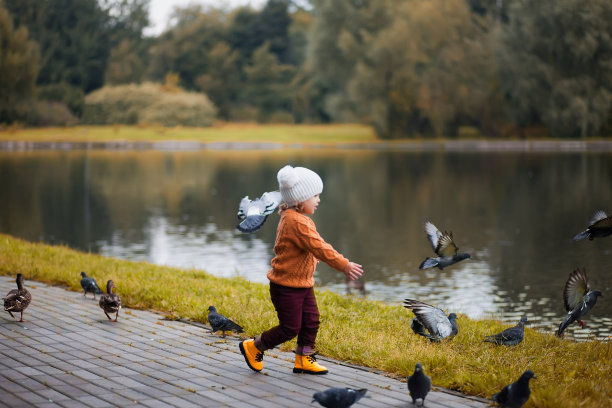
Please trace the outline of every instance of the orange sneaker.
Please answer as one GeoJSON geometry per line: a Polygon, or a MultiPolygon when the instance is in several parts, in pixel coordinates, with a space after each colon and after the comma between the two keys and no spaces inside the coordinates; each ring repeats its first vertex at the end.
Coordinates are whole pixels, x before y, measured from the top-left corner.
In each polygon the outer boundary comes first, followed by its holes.
{"type": "Polygon", "coordinates": [[[328,372],[327,368],[317,363],[315,353],[310,355],[306,355],[296,354],[295,366],[293,370],[294,373],[304,373],[318,375],[327,374],[328,372]]]}
{"type": "Polygon", "coordinates": [[[248,366],[253,370],[257,372],[261,371],[263,367],[262,359],[263,360],[264,353],[257,348],[254,343],[253,339],[242,341],[239,345],[240,350],[243,355],[248,366]]]}

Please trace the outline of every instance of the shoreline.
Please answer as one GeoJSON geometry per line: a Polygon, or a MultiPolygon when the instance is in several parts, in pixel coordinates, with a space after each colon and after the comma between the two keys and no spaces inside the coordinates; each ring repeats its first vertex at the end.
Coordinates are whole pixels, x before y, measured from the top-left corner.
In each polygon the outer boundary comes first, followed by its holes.
{"type": "Polygon", "coordinates": [[[166,151],[233,150],[238,151],[261,150],[311,149],[404,151],[489,152],[612,152],[612,141],[600,140],[595,141],[569,140],[499,140],[409,140],[362,142],[338,142],[324,143],[263,141],[259,142],[241,141],[215,141],[205,142],[185,140],[143,141],[118,140],[99,141],[36,141],[0,140],[0,152],[18,152],[44,150],[58,150],[62,151],[75,150],[153,150],[166,151]]]}

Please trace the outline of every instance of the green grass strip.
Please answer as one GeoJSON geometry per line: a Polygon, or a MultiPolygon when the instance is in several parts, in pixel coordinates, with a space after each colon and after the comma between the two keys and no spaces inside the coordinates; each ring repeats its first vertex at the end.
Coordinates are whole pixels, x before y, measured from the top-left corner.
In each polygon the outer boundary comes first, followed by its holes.
{"type": "MultiPolygon", "coordinates": [[[[434,344],[412,333],[410,327],[412,313],[401,306],[336,294],[326,290],[318,290],[317,297],[322,317],[317,343],[320,354],[340,360],[381,370],[401,378],[411,374],[417,361],[421,363],[436,385],[473,395],[489,398],[506,384],[515,381],[525,369],[532,369],[538,377],[531,382],[532,395],[525,407],[612,407],[612,343],[599,341],[577,343],[556,338],[552,333],[543,333],[527,328],[524,341],[516,347],[500,347],[481,342],[485,335],[497,332],[509,326],[494,320],[473,320],[460,315],[460,332],[452,341],[434,344]]],[[[85,271],[103,286],[108,279],[113,279],[125,306],[164,312],[171,317],[207,323],[207,307],[212,305],[245,328],[245,337],[256,335],[278,323],[266,284],[252,283],[242,278],[218,278],[199,270],[189,270],[160,266],[144,262],[133,262],[79,252],[66,247],[32,243],[0,234],[0,274],[13,276],[22,272],[36,302],[35,281],[65,285],[71,290],[81,291],[79,271],[85,271]]],[[[289,341],[282,348],[291,349],[295,344],[289,341]]],[[[92,307],[92,316],[103,312],[92,307]]],[[[45,316],[30,316],[34,319],[45,316]]]]}

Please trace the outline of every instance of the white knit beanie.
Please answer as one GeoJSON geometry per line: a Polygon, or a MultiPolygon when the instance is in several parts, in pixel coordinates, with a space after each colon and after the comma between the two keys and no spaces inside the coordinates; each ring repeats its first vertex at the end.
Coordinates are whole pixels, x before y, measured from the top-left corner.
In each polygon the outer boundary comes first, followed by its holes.
{"type": "Polygon", "coordinates": [[[305,201],[318,194],[321,194],[323,190],[323,183],[318,174],[311,170],[303,167],[294,167],[287,165],[278,171],[277,177],[279,184],[279,188],[283,200],[287,205],[292,206],[305,201]]]}

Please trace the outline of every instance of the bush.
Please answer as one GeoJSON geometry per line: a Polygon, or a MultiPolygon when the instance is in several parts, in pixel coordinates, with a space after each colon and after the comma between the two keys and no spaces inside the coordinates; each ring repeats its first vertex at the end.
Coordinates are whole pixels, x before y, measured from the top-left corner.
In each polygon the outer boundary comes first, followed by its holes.
{"type": "Polygon", "coordinates": [[[25,123],[30,126],[75,126],[80,121],[65,104],[61,102],[38,101],[32,104],[31,109],[28,110],[24,118],[25,123]]]}
{"type": "Polygon", "coordinates": [[[58,83],[54,84],[51,84],[38,87],[37,90],[38,99],[40,100],[52,102],[60,102],[67,106],[75,115],[80,117],[83,112],[85,97],[83,90],[79,88],[66,83],[58,83]]]}
{"type": "Polygon", "coordinates": [[[113,86],[107,86],[86,96],[82,124],[124,124],[157,123],[167,126],[183,125],[188,126],[208,126],[212,125],[216,116],[216,108],[205,94],[188,92],[165,92],[159,85],[150,83],[113,86]]]}

